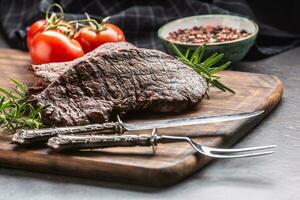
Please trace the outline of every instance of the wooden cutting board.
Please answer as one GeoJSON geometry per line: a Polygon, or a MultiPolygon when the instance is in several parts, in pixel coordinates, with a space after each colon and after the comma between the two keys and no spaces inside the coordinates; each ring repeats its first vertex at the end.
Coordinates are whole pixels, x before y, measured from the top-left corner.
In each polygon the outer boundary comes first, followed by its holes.
{"type": "MultiPolygon", "coordinates": [[[[10,143],[11,135],[4,132],[0,137],[0,165],[6,167],[24,169],[42,172],[47,172],[73,176],[154,186],[165,186],[173,184],[188,176],[206,164],[213,159],[196,154],[194,150],[186,143],[181,143],[163,144],[159,145],[154,156],[151,148],[142,147],[126,148],[113,148],[102,150],[84,151],[65,154],[53,153],[47,148],[24,149],[16,147],[10,143]]],[[[264,116],[255,119],[221,123],[164,129],[159,130],[159,134],[182,135],[186,135],[194,137],[196,141],[202,144],[215,147],[228,147],[235,143],[247,133],[252,128],[260,122],[278,103],[282,96],[283,88],[283,84],[277,77],[268,75],[228,71],[220,73],[223,82],[236,91],[235,95],[228,93],[219,92],[213,89],[209,92],[210,99],[206,99],[199,103],[197,107],[184,113],[176,115],[152,115],[145,113],[138,113],[127,117],[124,121],[143,121],[147,120],[182,117],[215,115],[258,110],[263,109],[266,111],[264,116]]],[[[8,78],[13,78],[17,80],[22,81],[30,85],[33,79],[32,74],[26,68],[31,64],[27,53],[14,50],[2,49],[0,52],[0,86],[8,88],[13,87],[8,78]]]]}

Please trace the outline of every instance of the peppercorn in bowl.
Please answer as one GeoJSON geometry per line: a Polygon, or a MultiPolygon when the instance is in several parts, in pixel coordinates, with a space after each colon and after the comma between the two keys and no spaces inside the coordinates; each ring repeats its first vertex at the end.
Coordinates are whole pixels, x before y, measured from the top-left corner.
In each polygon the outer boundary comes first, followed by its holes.
{"type": "Polygon", "coordinates": [[[247,53],[254,43],[259,29],[256,23],[246,18],[230,15],[202,15],[198,16],[195,16],[178,19],[170,22],[161,27],[158,31],[158,36],[171,53],[168,43],[172,42],[183,52],[189,48],[194,51],[198,46],[206,44],[204,56],[214,53],[223,53],[224,57],[223,62],[231,61],[233,63],[239,62],[247,53]]]}

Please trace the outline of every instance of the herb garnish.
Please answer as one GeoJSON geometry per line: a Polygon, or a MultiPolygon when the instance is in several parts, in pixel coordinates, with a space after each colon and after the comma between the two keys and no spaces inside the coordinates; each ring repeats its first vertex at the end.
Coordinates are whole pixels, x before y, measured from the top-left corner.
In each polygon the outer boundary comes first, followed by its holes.
{"type": "Polygon", "coordinates": [[[8,91],[0,87],[0,93],[2,93],[2,96],[0,96],[0,126],[6,128],[14,132],[19,128],[38,128],[42,125],[41,120],[41,113],[44,111],[45,107],[35,108],[29,103],[27,102],[28,98],[27,96],[28,90],[26,85],[15,80],[11,79],[14,83],[15,87],[12,91],[8,91]]]}
{"type": "Polygon", "coordinates": [[[171,43],[169,43],[169,45],[172,50],[176,55],[182,62],[190,67],[199,74],[205,78],[208,82],[208,83],[224,92],[229,91],[227,92],[235,93],[233,90],[226,86],[218,80],[220,77],[213,75],[227,68],[231,63],[232,62],[228,62],[218,67],[213,66],[223,58],[224,54],[221,54],[215,53],[205,60],[203,62],[202,60],[205,48],[205,45],[200,46],[191,54],[189,49],[183,54],[176,46],[175,44],[171,43]]]}

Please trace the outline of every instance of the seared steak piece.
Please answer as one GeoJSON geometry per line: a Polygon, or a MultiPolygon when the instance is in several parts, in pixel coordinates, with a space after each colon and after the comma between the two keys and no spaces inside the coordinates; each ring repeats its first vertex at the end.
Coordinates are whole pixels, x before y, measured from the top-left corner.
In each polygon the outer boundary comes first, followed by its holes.
{"type": "Polygon", "coordinates": [[[49,105],[43,117],[44,122],[49,125],[62,126],[82,125],[109,121],[111,117],[116,114],[125,114],[130,111],[137,110],[146,110],[156,112],[180,112],[196,104],[203,98],[207,91],[208,87],[206,80],[180,61],[162,52],[155,50],[140,49],[126,43],[108,44],[119,48],[108,48],[103,52],[104,45],[93,51],[93,56],[87,55],[81,58],[79,62],[74,62],[69,65],[67,70],[48,86],[44,91],[37,95],[32,95],[32,102],[39,106],[44,106],[49,105]]]}

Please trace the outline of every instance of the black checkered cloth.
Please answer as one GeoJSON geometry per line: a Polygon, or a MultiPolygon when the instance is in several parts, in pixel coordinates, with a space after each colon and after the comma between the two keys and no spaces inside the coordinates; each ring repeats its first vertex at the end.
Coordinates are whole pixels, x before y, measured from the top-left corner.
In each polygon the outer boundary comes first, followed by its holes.
{"type": "MultiPolygon", "coordinates": [[[[255,59],[260,57],[278,53],[296,46],[299,42],[299,34],[281,30],[270,25],[266,25],[265,20],[260,18],[255,11],[254,6],[245,0],[217,0],[213,1],[187,0],[63,0],[59,1],[51,0],[0,0],[0,27],[2,33],[12,47],[22,49],[26,49],[26,28],[39,19],[44,18],[45,12],[49,5],[55,3],[59,3],[64,9],[66,19],[84,18],[85,11],[92,17],[100,20],[107,16],[111,16],[110,22],[119,26],[124,32],[128,41],[139,47],[154,49],[164,50],[162,45],[157,36],[157,31],[161,26],[170,21],[176,19],[189,16],[205,14],[231,14],[245,16],[257,22],[260,27],[260,31],[257,42],[252,50],[252,57],[255,59]]],[[[264,0],[263,2],[268,2],[272,4],[270,10],[275,2],[273,1],[264,0]]],[[[255,1],[258,7],[263,6],[259,1],[255,1]]],[[[288,6],[294,6],[290,2],[288,6]]]]}

